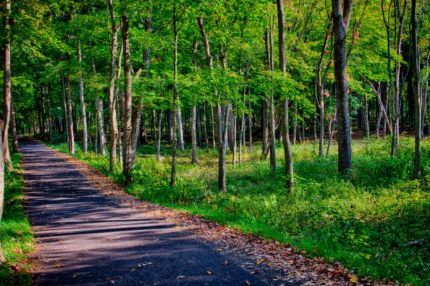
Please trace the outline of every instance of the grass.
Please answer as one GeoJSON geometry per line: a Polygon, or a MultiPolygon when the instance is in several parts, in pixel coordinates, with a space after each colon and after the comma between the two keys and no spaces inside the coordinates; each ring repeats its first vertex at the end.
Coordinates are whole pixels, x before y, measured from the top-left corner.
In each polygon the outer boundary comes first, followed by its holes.
{"type": "Polygon", "coordinates": [[[27,258],[34,248],[34,241],[29,222],[25,214],[23,206],[24,195],[23,193],[24,185],[20,154],[13,154],[12,158],[14,169],[11,173],[6,171],[5,178],[5,196],[4,215],[0,225],[0,237],[7,263],[0,265],[0,285],[31,285],[31,276],[28,272],[30,268],[30,264],[27,258]]]}
{"type": "MultiPolygon", "coordinates": [[[[133,183],[127,187],[127,192],[138,198],[203,216],[227,225],[268,238],[273,238],[304,251],[310,256],[320,256],[331,262],[339,261],[356,274],[373,278],[395,280],[403,284],[430,285],[430,139],[423,140],[422,164],[425,176],[420,180],[411,180],[413,160],[413,141],[409,138],[402,138],[400,154],[394,158],[389,156],[389,140],[361,140],[353,142],[353,170],[350,181],[337,176],[336,146],[332,147],[333,155],[319,159],[315,152],[317,146],[309,143],[295,145],[293,149],[295,161],[296,191],[288,195],[284,189],[285,183],[282,148],[278,147],[278,174],[272,177],[267,161],[259,161],[260,146],[254,146],[254,152],[247,151],[241,164],[227,166],[228,193],[217,192],[217,153],[213,150],[199,149],[200,164],[196,166],[190,165],[190,150],[179,152],[177,186],[171,191],[168,186],[170,168],[169,147],[164,147],[161,154],[166,157],[160,162],[156,161],[154,145],[141,146],[133,175],[133,183]]],[[[92,153],[85,155],[78,151],[76,156],[117,181],[122,182],[119,166],[112,174],[108,172],[108,159],[92,153]]],[[[67,145],[53,145],[61,151],[67,152],[67,145]]]]}

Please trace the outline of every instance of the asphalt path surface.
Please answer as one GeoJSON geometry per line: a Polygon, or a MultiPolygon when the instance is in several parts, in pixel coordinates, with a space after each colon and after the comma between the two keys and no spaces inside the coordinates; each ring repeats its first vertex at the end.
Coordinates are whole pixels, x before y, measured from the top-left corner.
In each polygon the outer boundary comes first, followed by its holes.
{"type": "Polygon", "coordinates": [[[21,145],[25,183],[25,208],[31,222],[36,239],[36,247],[34,277],[34,285],[210,285],[268,285],[267,280],[250,273],[239,265],[232,263],[225,263],[226,257],[185,231],[179,230],[175,225],[160,218],[149,217],[144,211],[122,206],[92,187],[89,181],[70,164],[61,159],[56,153],[44,145],[30,140],[24,140],[21,145]]]}

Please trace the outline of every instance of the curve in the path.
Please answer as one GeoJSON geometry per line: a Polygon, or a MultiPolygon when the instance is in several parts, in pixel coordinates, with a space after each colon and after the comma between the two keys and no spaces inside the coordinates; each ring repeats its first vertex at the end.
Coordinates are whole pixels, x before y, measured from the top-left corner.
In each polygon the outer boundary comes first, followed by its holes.
{"type": "Polygon", "coordinates": [[[31,141],[26,141],[21,144],[26,190],[26,209],[36,237],[37,248],[34,285],[248,285],[263,285],[262,280],[234,264],[225,264],[225,257],[185,232],[177,230],[175,226],[159,219],[146,216],[142,211],[121,206],[94,189],[87,180],[70,164],[59,158],[57,154],[42,144],[31,141]]]}

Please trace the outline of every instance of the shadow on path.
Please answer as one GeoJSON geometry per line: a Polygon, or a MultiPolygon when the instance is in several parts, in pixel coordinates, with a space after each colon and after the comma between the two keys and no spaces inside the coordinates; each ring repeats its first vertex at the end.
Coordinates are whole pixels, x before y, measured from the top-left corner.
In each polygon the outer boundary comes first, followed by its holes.
{"type": "Polygon", "coordinates": [[[266,285],[257,275],[252,275],[240,267],[231,263],[225,264],[225,257],[211,249],[211,247],[193,238],[188,233],[177,230],[175,226],[159,218],[148,217],[140,210],[123,207],[91,187],[90,183],[70,164],[61,159],[44,145],[31,141],[23,141],[21,145],[26,189],[26,210],[33,227],[37,243],[37,253],[34,280],[34,285],[245,285],[247,280],[253,285],[266,285]]]}

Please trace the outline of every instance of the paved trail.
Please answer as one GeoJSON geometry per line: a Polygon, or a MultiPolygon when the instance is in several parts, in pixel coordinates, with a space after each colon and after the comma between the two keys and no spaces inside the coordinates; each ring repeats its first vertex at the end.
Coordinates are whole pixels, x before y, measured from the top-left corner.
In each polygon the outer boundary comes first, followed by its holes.
{"type": "Polygon", "coordinates": [[[34,278],[34,285],[248,285],[267,285],[256,275],[252,275],[240,267],[231,263],[225,266],[225,257],[191,236],[159,218],[148,217],[142,210],[129,208],[118,205],[113,199],[105,196],[92,187],[89,182],[70,164],[64,161],[55,153],[42,144],[26,141],[21,146],[24,159],[23,163],[26,188],[26,210],[33,226],[37,243],[36,263],[34,278]]]}

